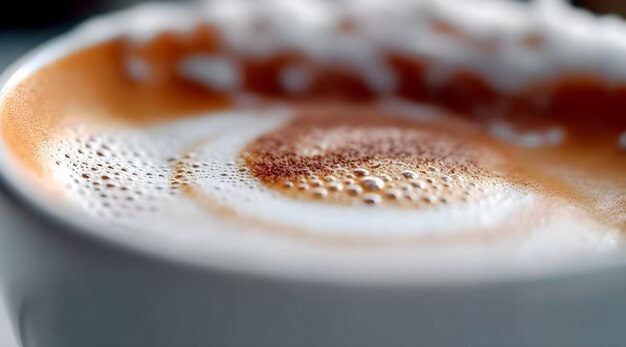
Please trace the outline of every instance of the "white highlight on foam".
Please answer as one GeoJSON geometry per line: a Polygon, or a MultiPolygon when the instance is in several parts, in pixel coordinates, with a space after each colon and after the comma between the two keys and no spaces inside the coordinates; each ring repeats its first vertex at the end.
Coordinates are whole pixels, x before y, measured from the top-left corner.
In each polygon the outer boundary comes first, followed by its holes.
{"type": "Polygon", "coordinates": [[[152,75],[152,71],[151,67],[148,62],[143,59],[139,57],[134,56],[127,58],[126,62],[126,71],[130,77],[137,81],[145,81],[149,79],[152,75]]]}
{"type": "Polygon", "coordinates": [[[423,104],[411,102],[403,99],[390,97],[383,97],[378,100],[377,104],[380,110],[384,113],[397,115],[420,121],[431,121],[450,117],[450,113],[442,108],[440,107],[428,104],[423,104]]]}
{"type": "Polygon", "coordinates": [[[613,250],[620,245],[621,241],[619,233],[590,233],[589,230],[595,228],[593,224],[582,222],[574,217],[572,219],[564,218],[555,222],[551,225],[535,229],[527,238],[520,240],[520,252],[530,257],[538,257],[556,259],[562,257],[562,251],[565,250],[572,252],[587,252],[591,251],[600,253],[613,250]],[[560,248],[555,248],[554,244],[560,244],[560,248]]]}
{"type": "Polygon", "coordinates": [[[626,151],[626,132],[623,132],[620,136],[618,140],[618,144],[619,148],[626,151]]]}
{"type": "Polygon", "coordinates": [[[557,145],[563,142],[565,138],[565,132],[562,128],[556,127],[550,127],[542,131],[523,131],[517,130],[512,126],[504,122],[494,122],[489,128],[491,134],[496,138],[522,147],[533,148],[538,148],[557,145]]]}
{"type": "Polygon", "coordinates": [[[288,91],[293,94],[299,94],[305,91],[310,85],[313,79],[313,72],[303,66],[297,65],[292,65],[282,70],[280,77],[281,83],[285,88],[288,91]]]}
{"type": "Polygon", "coordinates": [[[369,87],[375,92],[381,95],[390,94],[396,89],[398,84],[398,80],[394,73],[388,68],[384,66],[373,66],[365,73],[365,80],[369,87]]]}
{"type": "Polygon", "coordinates": [[[184,77],[201,82],[211,88],[225,92],[234,91],[241,87],[241,72],[238,64],[233,59],[226,56],[214,55],[206,55],[194,54],[183,59],[179,66],[180,72],[184,77]]]}

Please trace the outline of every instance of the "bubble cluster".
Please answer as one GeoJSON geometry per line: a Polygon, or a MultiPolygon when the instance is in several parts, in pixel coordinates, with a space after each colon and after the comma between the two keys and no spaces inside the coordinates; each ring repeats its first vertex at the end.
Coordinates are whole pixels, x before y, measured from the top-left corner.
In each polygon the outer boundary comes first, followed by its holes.
{"type": "Polygon", "coordinates": [[[169,163],[154,161],[156,155],[148,148],[140,146],[134,147],[125,140],[115,136],[84,135],[81,131],[76,131],[58,144],[56,153],[52,153],[56,167],[53,171],[57,179],[63,183],[68,194],[76,197],[79,202],[83,203],[89,212],[118,226],[123,226],[122,220],[135,218],[144,213],[153,213],[159,210],[160,201],[168,194],[175,194],[176,189],[166,183],[170,173],[169,163]]]}
{"type": "Polygon", "coordinates": [[[447,130],[391,117],[374,116],[359,108],[349,114],[340,107],[334,110],[314,111],[304,114],[283,128],[265,135],[249,145],[242,156],[253,173],[270,186],[293,198],[313,199],[350,205],[379,205],[417,208],[455,203],[462,203],[478,199],[493,190],[495,186],[506,184],[496,163],[501,160],[496,153],[485,149],[481,142],[464,135],[452,134],[447,130]]]}
{"type": "Polygon", "coordinates": [[[320,179],[315,175],[301,176],[291,179],[286,179],[275,182],[271,186],[281,190],[284,194],[296,198],[312,198],[329,202],[355,204],[378,205],[382,204],[393,206],[418,208],[453,203],[462,203],[467,202],[471,199],[478,199],[494,189],[495,180],[488,182],[483,182],[475,177],[458,174],[456,169],[447,167],[436,168],[436,163],[421,166],[401,161],[390,160],[384,165],[370,163],[366,168],[361,167],[354,169],[342,166],[329,169],[333,174],[320,179]],[[366,171],[369,175],[358,177],[357,175],[366,171]],[[411,170],[403,169],[411,165],[411,170]]]}
{"type": "MultiPolygon", "coordinates": [[[[202,120],[193,120],[146,129],[115,129],[111,131],[96,131],[83,126],[66,129],[63,137],[52,146],[53,150],[47,154],[52,164],[50,170],[54,182],[60,186],[65,196],[82,208],[82,212],[119,229],[145,232],[153,229],[170,231],[177,226],[187,225],[188,230],[202,229],[205,222],[214,223],[215,217],[205,211],[198,200],[206,196],[225,206],[235,206],[248,203],[264,191],[256,184],[245,167],[242,159],[236,157],[241,145],[228,143],[215,150],[203,148],[203,143],[211,143],[212,137],[218,134],[231,134],[225,138],[229,141],[246,141],[241,136],[241,124],[252,120],[244,114],[237,117],[212,117],[202,120]]],[[[252,129],[252,134],[282,119],[280,115],[275,117],[257,118],[257,127],[252,129]]],[[[324,196],[323,188],[318,184],[320,197],[324,196]]],[[[302,182],[296,182],[293,187],[302,186],[302,182]]]]}

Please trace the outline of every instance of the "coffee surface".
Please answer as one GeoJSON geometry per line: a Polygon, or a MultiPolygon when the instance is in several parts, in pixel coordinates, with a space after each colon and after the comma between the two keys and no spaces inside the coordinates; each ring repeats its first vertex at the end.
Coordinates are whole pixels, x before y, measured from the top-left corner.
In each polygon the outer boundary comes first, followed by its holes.
{"type": "MultiPolygon", "coordinates": [[[[180,244],[224,243],[227,251],[236,253],[247,244],[273,244],[263,255],[270,257],[274,249],[313,247],[340,249],[401,249],[405,252],[430,253],[435,248],[458,250],[496,248],[511,256],[529,257],[616,249],[626,228],[626,153],[619,143],[626,121],[622,115],[624,87],[587,72],[562,74],[545,80],[531,80],[515,91],[505,90],[475,70],[457,69],[438,85],[429,84],[430,58],[393,51],[386,52],[383,71],[354,69],[344,64],[345,59],[318,59],[288,50],[257,55],[227,47],[228,33],[217,25],[201,24],[181,34],[164,33],[140,42],[125,38],[114,39],[79,50],[27,76],[3,96],[0,120],[3,141],[14,159],[46,191],[84,216],[108,226],[110,232],[129,232],[180,244]]],[[[486,48],[444,21],[430,21],[433,30],[482,50],[486,48]]],[[[336,26],[336,32],[351,35],[360,28],[354,21],[342,20],[336,26]]],[[[521,42],[530,49],[540,49],[541,35],[521,42]]],[[[260,21],[254,31],[264,34],[267,23],[260,21]]]]}

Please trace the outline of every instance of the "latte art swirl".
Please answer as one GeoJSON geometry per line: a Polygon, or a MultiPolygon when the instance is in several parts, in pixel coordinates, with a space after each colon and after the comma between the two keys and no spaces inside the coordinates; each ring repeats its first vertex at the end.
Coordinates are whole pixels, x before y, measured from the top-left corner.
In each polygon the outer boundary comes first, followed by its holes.
{"type": "MultiPolygon", "coordinates": [[[[40,188],[81,218],[96,222],[109,232],[140,238],[215,257],[250,257],[251,262],[298,263],[310,258],[333,265],[335,257],[375,267],[393,258],[394,272],[413,267],[420,260],[457,258],[462,264],[470,253],[476,260],[488,253],[518,259],[547,258],[615,250],[621,243],[626,224],[625,152],[620,148],[626,123],[622,115],[624,83],[609,81],[593,60],[563,59],[569,45],[551,46],[555,37],[576,42],[576,33],[530,26],[534,12],[548,11],[526,5],[484,5],[518,20],[519,27],[486,18],[483,27],[473,22],[481,15],[471,10],[464,19],[455,15],[464,5],[436,6],[429,2],[404,0],[385,12],[397,22],[383,25],[372,16],[383,9],[381,1],[347,2],[333,5],[321,0],[267,2],[267,7],[239,1],[215,1],[205,6],[200,19],[192,7],[141,9],[119,15],[122,32],[92,46],[80,49],[30,74],[9,87],[2,99],[1,130],[6,148],[40,188]],[[139,31],[128,23],[134,12],[155,20],[166,11],[171,18],[149,31],[139,31]],[[522,54],[536,65],[523,66],[511,52],[522,54]],[[285,17],[293,30],[286,32],[280,19],[285,17]],[[489,34],[494,27],[501,28],[502,38],[489,34]],[[411,32],[421,35],[416,42],[406,39],[411,32]]],[[[559,8],[567,19],[598,31],[605,29],[596,19],[559,8]]],[[[77,31],[88,33],[99,27],[97,21],[77,31]]],[[[608,51],[608,45],[594,47],[608,51]]]]}
{"type": "Polygon", "coordinates": [[[341,106],[319,114],[315,111],[298,114],[289,109],[241,110],[212,115],[205,119],[190,119],[173,125],[88,135],[77,129],[57,145],[59,151],[52,156],[57,166],[57,179],[69,189],[69,193],[87,204],[88,210],[122,228],[139,231],[152,221],[157,223],[149,227],[167,232],[174,224],[202,234],[216,217],[260,231],[314,239],[324,243],[347,242],[370,243],[416,239],[436,233],[472,233],[491,226],[495,228],[514,211],[515,206],[497,207],[515,194],[523,204],[532,200],[521,188],[506,180],[504,159],[484,148],[471,148],[472,134],[465,134],[466,141],[462,142],[435,126],[390,114],[385,115],[355,106],[341,106]],[[339,134],[326,130],[309,139],[294,129],[319,131],[319,123],[339,129],[339,134]],[[476,219],[479,208],[492,209],[491,221],[476,219]],[[321,141],[336,150],[330,153],[311,153],[321,141]],[[452,219],[442,222],[432,215],[458,213],[457,224],[452,219]],[[331,120],[346,111],[360,111],[359,117],[345,116],[341,123],[331,120]],[[293,143],[294,148],[288,147],[289,138],[313,142],[313,150],[301,143],[293,143]],[[362,129],[348,125],[353,121],[362,122],[369,119],[370,123],[362,129]],[[164,221],[154,215],[174,208],[178,214],[163,215],[164,221]],[[375,212],[380,221],[374,224],[368,214],[375,212]],[[424,230],[414,230],[417,223],[428,227],[424,230]],[[358,140],[372,142],[368,146],[358,140]]]}

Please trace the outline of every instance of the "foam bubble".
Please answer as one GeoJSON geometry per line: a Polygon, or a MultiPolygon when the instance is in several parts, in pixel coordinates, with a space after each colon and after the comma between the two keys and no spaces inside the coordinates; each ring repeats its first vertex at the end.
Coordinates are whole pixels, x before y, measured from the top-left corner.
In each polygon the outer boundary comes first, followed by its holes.
{"type": "Polygon", "coordinates": [[[385,184],[383,180],[377,177],[367,176],[366,176],[361,179],[361,184],[368,190],[380,190],[384,188],[385,184]]]}

